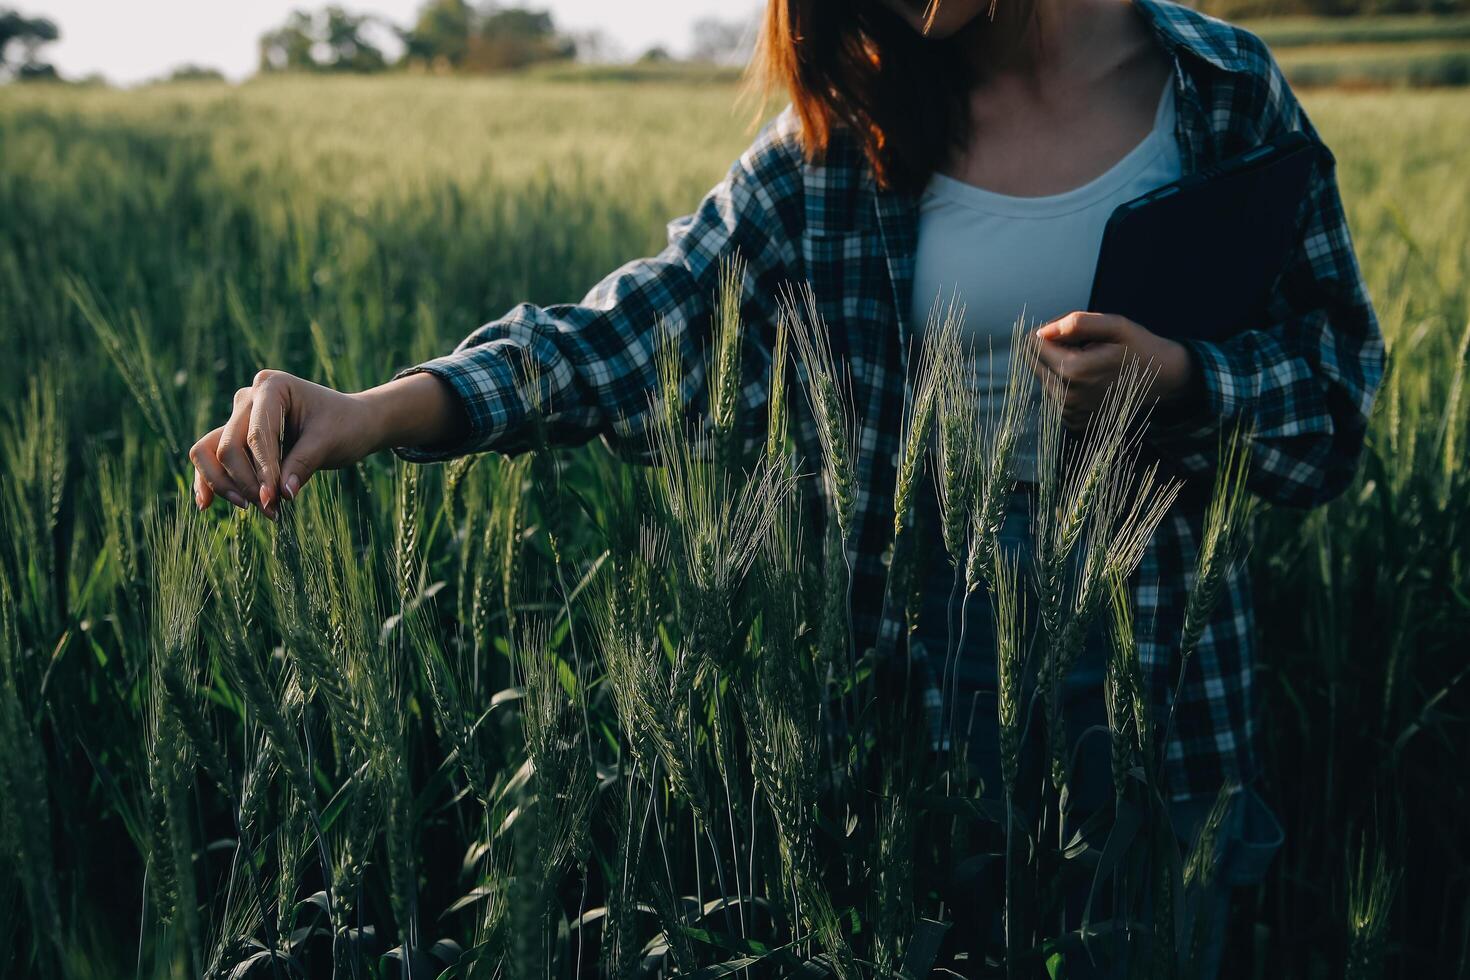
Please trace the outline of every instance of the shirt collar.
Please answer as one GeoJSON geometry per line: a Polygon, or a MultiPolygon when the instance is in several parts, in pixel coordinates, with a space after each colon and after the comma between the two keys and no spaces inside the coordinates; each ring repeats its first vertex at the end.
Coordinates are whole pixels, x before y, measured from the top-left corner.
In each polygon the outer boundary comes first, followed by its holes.
{"type": "Polygon", "coordinates": [[[1243,61],[1235,36],[1235,28],[1223,21],[1206,15],[1171,0],[1132,0],[1144,15],[1156,36],[1172,54],[1182,49],[1224,71],[1235,72],[1243,70],[1243,61]]]}

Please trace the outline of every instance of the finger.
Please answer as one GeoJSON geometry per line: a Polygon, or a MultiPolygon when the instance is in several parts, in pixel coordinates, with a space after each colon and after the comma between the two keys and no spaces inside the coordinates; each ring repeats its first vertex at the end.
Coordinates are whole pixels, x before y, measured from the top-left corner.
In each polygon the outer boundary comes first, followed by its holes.
{"type": "Polygon", "coordinates": [[[273,517],[280,495],[280,453],[281,423],[284,415],[286,398],[284,384],[273,372],[263,371],[257,375],[247,435],[247,444],[255,470],[259,477],[258,496],[262,509],[273,517]]]}
{"type": "Polygon", "coordinates": [[[1121,345],[1110,343],[1102,343],[1084,348],[1070,347],[1063,344],[1043,341],[1038,345],[1041,355],[1049,357],[1048,364],[1057,376],[1071,386],[1095,386],[1109,383],[1118,375],[1127,352],[1121,345]]]}
{"type": "Polygon", "coordinates": [[[253,397],[250,389],[241,389],[236,395],[233,413],[222,429],[217,456],[224,468],[244,499],[249,501],[258,499],[259,479],[247,450],[247,440],[253,397]]]}
{"type": "Polygon", "coordinates": [[[1041,357],[1040,353],[1041,341],[1036,344],[1036,355],[1031,357],[1026,360],[1037,379],[1044,383],[1048,381],[1054,377],[1053,371],[1041,357]]]}
{"type": "Polygon", "coordinates": [[[304,427],[300,436],[287,454],[281,465],[282,483],[282,495],[288,500],[293,500],[299,491],[322,465],[325,458],[323,439],[316,431],[309,427],[304,427]]]}
{"type": "Polygon", "coordinates": [[[212,504],[214,495],[212,490],[204,479],[200,471],[197,467],[194,472],[193,490],[196,507],[200,512],[212,504]]]}
{"type": "MultiPolygon", "coordinates": [[[[189,457],[211,494],[218,494],[235,506],[243,509],[249,507],[241,488],[230,476],[218,458],[219,446],[224,430],[222,426],[206,434],[189,450],[189,457]]],[[[209,506],[208,500],[203,506],[209,506]]]]}
{"type": "Polygon", "coordinates": [[[1037,332],[1041,340],[1070,345],[1098,342],[1123,342],[1135,324],[1123,316],[1082,311],[1074,311],[1043,325],[1037,332]]]}
{"type": "Polygon", "coordinates": [[[1037,362],[1040,367],[1048,372],[1056,379],[1065,382],[1071,377],[1070,367],[1079,352],[1062,344],[1042,339],[1037,346],[1037,362]]]}

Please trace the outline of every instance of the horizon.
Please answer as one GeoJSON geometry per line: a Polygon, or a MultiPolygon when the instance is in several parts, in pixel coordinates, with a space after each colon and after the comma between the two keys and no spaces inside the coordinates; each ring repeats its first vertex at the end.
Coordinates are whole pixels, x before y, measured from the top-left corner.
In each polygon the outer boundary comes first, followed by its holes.
{"type": "MultiPolygon", "coordinates": [[[[41,48],[41,59],[54,65],[64,78],[79,79],[100,74],[109,84],[128,86],[155,80],[186,64],[218,70],[235,83],[256,74],[259,36],[283,23],[294,9],[319,10],[325,3],[264,0],[243,4],[181,0],[147,0],[127,5],[91,0],[22,0],[11,5],[23,15],[47,17],[58,25],[60,39],[41,48]]],[[[657,45],[677,56],[688,51],[693,23],[707,16],[729,21],[741,15],[742,6],[713,0],[621,0],[615,5],[605,0],[541,0],[505,4],[501,6],[550,10],[559,30],[574,35],[596,30],[612,44],[612,60],[629,60],[657,45]]],[[[410,26],[425,0],[362,0],[340,4],[354,14],[373,14],[399,26],[410,26]]],[[[754,0],[742,7],[746,15],[758,8],[754,0]]]]}

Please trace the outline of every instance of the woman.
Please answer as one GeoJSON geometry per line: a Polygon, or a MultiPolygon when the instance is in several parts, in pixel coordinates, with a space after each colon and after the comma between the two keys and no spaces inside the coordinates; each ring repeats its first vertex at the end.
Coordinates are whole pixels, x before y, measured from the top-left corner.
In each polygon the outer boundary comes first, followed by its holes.
{"type": "MultiPolygon", "coordinates": [[[[653,325],[662,317],[692,356],[707,333],[721,256],[738,251],[749,265],[741,303],[750,334],[748,378],[765,378],[780,286],[809,280],[839,356],[847,361],[861,423],[855,573],[857,594],[881,595],[908,349],[937,290],[955,290],[969,302],[966,329],[976,340],[1004,342],[1021,303],[1040,326],[1040,369],[1065,380],[1068,423],[1082,424],[1130,353],[1159,365],[1149,442],[1195,484],[1208,484],[1221,427],[1246,417],[1256,432],[1248,487],[1272,503],[1311,507],[1339,493],[1351,477],[1382,368],[1383,342],[1353,251],[1329,154],[1313,177],[1301,219],[1301,240],[1262,321],[1219,343],[1166,340],[1168,324],[1139,324],[1105,312],[1084,312],[1103,218],[1120,201],[1294,129],[1317,135],[1262,42],[1253,34],[1164,0],[1012,0],[992,11],[980,0],[946,0],[926,10],[923,0],[769,0],[756,68],[793,99],[692,214],[671,223],[665,250],[612,272],[577,305],[519,306],[474,332],[454,351],[362,393],[342,394],[280,372],[264,371],[236,394],[233,414],[192,448],[199,507],[219,496],[274,517],[318,469],[341,467],[387,447],[414,462],[526,447],[528,403],[513,366],[526,355],[538,364],[552,439],[568,445],[600,436],[616,447],[637,447],[654,382],[653,325]]],[[[1234,569],[1184,678],[1167,749],[1167,789],[1190,824],[1226,781],[1250,784],[1252,612],[1245,572],[1234,569]]],[[[1196,494],[1174,507],[1149,546],[1134,594],[1142,660],[1156,692],[1173,692],[1176,642],[1202,517],[1196,494]]],[[[881,602],[854,602],[859,640],[889,650],[901,632],[881,602]]],[[[759,420],[765,392],[750,385],[747,418],[759,420]]],[[[702,374],[685,388],[699,396],[702,374]]]]}

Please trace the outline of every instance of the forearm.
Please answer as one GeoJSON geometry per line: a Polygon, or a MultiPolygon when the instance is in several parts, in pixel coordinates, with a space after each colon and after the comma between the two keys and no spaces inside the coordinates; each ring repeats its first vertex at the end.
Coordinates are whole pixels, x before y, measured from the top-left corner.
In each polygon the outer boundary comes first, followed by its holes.
{"type": "MultiPolygon", "coordinates": [[[[1247,331],[1219,343],[1189,341],[1198,375],[1194,408],[1167,412],[1149,431],[1150,440],[1191,474],[1207,477],[1213,470],[1221,441],[1235,425],[1244,425],[1250,432],[1253,454],[1248,487],[1264,499],[1290,506],[1313,506],[1337,495],[1352,477],[1366,425],[1371,381],[1346,376],[1323,361],[1311,344],[1300,342],[1303,335],[1327,336],[1323,313],[1311,310],[1268,331],[1247,331]]],[[[1345,355],[1336,362],[1350,367],[1353,362],[1345,355]]]]}
{"type": "Polygon", "coordinates": [[[427,371],[398,377],[386,383],[358,393],[354,397],[364,405],[373,421],[372,446],[374,452],[403,446],[430,447],[449,444],[463,438],[466,422],[463,408],[458,397],[448,383],[427,371]]]}

